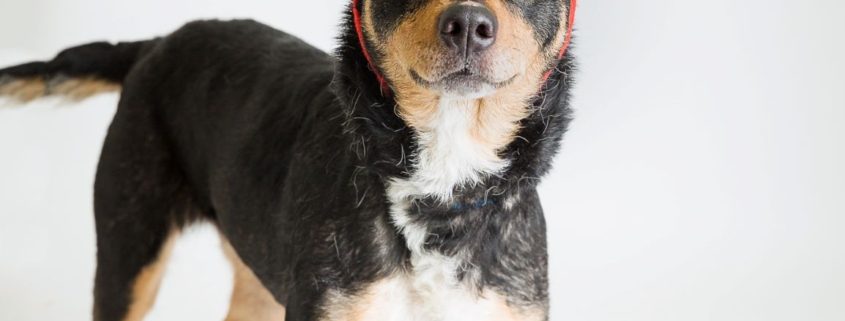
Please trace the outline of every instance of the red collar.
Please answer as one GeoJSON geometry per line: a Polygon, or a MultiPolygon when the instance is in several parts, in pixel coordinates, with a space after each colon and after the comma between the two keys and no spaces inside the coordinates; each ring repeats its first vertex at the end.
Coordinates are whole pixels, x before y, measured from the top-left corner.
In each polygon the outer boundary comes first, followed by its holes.
{"type": "MultiPolygon", "coordinates": [[[[366,42],[363,31],[361,15],[358,4],[360,0],[352,0],[352,11],[355,28],[361,49],[364,56],[367,61],[369,69],[373,72],[378,81],[383,95],[390,95],[390,88],[385,79],[373,62],[372,57],[369,52],[366,42]]],[[[570,0],[570,4],[568,16],[567,32],[562,46],[558,54],[557,60],[562,59],[570,45],[573,31],[573,27],[575,20],[575,15],[577,4],[577,0],[570,0]]],[[[543,75],[541,83],[545,83],[551,75],[554,69],[554,67],[543,75]]]]}
{"type": "MultiPolygon", "coordinates": [[[[577,0],[570,0],[570,5],[568,15],[568,19],[567,32],[565,36],[564,42],[557,57],[558,61],[562,59],[565,55],[571,43],[572,36],[573,32],[573,28],[575,20],[575,15],[577,4],[577,0]]],[[[548,79],[551,75],[555,67],[553,67],[545,73],[542,78],[541,84],[545,84],[548,79]]]]}
{"type": "Polygon", "coordinates": [[[352,11],[355,28],[361,49],[364,56],[367,61],[369,69],[374,73],[380,85],[383,94],[390,94],[390,89],[385,79],[373,63],[373,61],[368,49],[364,36],[361,16],[358,4],[360,0],[352,0],[352,11]]]}

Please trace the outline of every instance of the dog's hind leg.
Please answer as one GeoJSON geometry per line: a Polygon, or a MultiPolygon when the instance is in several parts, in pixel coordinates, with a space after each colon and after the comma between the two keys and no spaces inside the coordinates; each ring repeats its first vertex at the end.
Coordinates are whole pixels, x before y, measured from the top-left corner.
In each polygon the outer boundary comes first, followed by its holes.
{"type": "Polygon", "coordinates": [[[231,263],[234,274],[234,285],[228,314],[225,321],[280,321],[285,319],[285,308],[277,302],[269,291],[265,288],[261,282],[248,266],[245,265],[231,245],[226,241],[224,236],[221,235],[224,252],[231,263]]]}
{"type": "Polygon", "coordinates": [[[182,173],[175,164],[164,136],[156,125],[152,107],[146,106],[139,100],[124,96],[106,139],[98,168],[95,186],[95,212],[97,236],[97,268],[95,280],[94,321],[141,321],[153,303],[163,274],[169,246],[179,228],[188,222],[188,198],[182,173]]]}

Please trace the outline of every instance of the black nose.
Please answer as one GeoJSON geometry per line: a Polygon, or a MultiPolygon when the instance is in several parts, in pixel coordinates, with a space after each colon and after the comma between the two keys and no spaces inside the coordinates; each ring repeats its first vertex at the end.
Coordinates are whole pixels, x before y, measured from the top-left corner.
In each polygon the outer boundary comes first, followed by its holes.
{"type": "Polygon", "coordinates": [[[441,38],[448,47],[458,51],[465,56],[480,52],[488,48],[495,42],[498,25],[496,17],[485,7],[478,5],[455,4],[448,8],[441,14],[438,27],[441,38]]]}

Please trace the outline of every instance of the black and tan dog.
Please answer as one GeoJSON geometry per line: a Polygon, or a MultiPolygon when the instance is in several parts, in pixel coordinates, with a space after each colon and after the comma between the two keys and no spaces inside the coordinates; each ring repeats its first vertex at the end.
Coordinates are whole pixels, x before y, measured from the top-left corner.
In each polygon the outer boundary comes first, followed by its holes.
{"type": "Polygon", "coordinates": [[[335,58],[294,37],[252,21],[206,21],[190,23],[167,37],[134,43],[95,43],[69,49],[50,62],[37,62],[0,70],[0,94],[23,101],[47,95],[68,95],[75,98],[122,87],[121,100],[103,148],[95,185],[97,252],[94,319],[104,321],[141,320],[153,302],[173,236],[184,226],[203,219],[215,223],[226,241],[225,249],[235,265],[236,283],[228,320],[507,321],[548,319],[546,226],[535,186],[548,169],[569,120],[568,98],[574,59],[565,53],[571,34],[574,0],[495,0],[473,1],[427,0],[356,0],[351,4],[335,58]]]}

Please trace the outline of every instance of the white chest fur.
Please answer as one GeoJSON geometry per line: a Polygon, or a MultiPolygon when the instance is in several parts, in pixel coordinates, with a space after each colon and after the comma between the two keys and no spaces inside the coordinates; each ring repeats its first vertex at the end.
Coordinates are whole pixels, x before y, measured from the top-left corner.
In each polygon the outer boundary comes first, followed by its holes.
{"type": "Polygon", "coordinates": [[[473,128],[477,125],[475,115],[477,106],[470,101],[442,99],[435,112],[429,126],[416,129],[418,137],[419,145],[411,177],[404,179],[394,179],[387,183],[387,197],[391,203],[390,214],[395,224],[401,231],[411,252],[414,268],[422,275],[428,275],[429,267],[438,264],[446,266],[436,270],[446,270],[456,267],[459,262],[458,258],[448,258],[426,252],[423,247],[428,232],[425,227],[414,223],[407,214],[415,198],[430,197],[446,202],[451,198],[454,187],[477,184],[483,176],[497,173],[506,168],[508,162],[499,158],[494,151],[487,150],[473,139],[473,128]]]}
{"type": "MultiPolygon", "coordinates": [[[[352,299],[336,294],[337,302],[329,302],[330,305],[355,305],[356,307],[333,309],[327,320],[410,321],[490,321],[527,320],[518,317],[501,296],[491,291],[480,292],[466,282],[459,282],[456,274],[464,260],[460,257],[449,257],[427,251],[423,247],[428,232],[425,227],[413,222],[408,213],[412,200],[422,197],[433,197],[441,201],[448,201],[454,188],[461,185],[478,183],[483,176],[499,172],[507,166],[507,162],[497,158],[495,151],[485,150],[473,140],[472,131],[477,121],[474,117],[477,107],[470,103],[442,100],[428,128],[417,128],[419,149],[415,158],[414,171],[409,179],[396,179],[388,182],[387,195],[391,203],[390,214],[396,226],[401,230],[411,254],[411,270],[378,282],[352,299]]],[[[473,278],[472,271],[468,277],[473,278]]]]}
{"type": "Polygon", "coordinates": [[[455,186],[460,186],[476,184],[486,175],[498,173],[508,166],[508,162],[499,158],[495,149],[488,145],[479,142],[478,133],[479,122],[478,115],[479,102],[470,100],[453,100],[442,98],[428,121],[415,128],[419,146],[415,156],[412,176],[405,180],[392,181],[388,195],[393,201],[419,196],[431,196],[443,201],[449,200],[455,186]]]}

